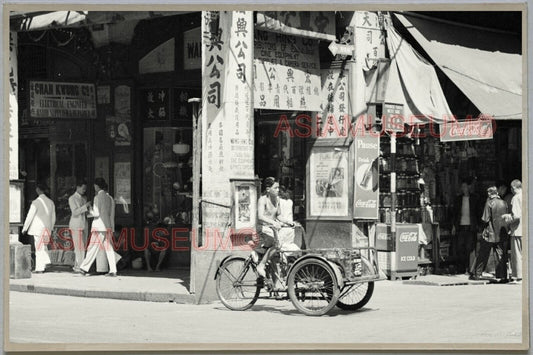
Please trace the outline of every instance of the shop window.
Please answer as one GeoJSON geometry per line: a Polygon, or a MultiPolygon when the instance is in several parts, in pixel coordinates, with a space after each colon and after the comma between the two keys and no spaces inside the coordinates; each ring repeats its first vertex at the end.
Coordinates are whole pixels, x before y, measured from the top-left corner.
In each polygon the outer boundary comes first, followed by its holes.
{"type": "Polygon", "coordinates": [[[162,222],[168,225],[173,224],[190,224],[192,205],[192,128],[160,127],[144,128],[143,147],[143,216],[145,225],[151,225],[162,222]]]}

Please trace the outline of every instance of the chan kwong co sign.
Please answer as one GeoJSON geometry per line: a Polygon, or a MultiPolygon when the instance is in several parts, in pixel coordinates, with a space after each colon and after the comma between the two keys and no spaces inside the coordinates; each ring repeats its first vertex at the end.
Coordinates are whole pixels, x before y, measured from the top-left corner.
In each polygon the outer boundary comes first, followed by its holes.
{"type": "Polygon", "coordinates": [[[44,81],[30,81],[30,88],[29,92],[30,98],[30,117],[35,118],[68,119],[94,119],[97,117],[95,85],[90,83],[56,82],[44,81]]]}

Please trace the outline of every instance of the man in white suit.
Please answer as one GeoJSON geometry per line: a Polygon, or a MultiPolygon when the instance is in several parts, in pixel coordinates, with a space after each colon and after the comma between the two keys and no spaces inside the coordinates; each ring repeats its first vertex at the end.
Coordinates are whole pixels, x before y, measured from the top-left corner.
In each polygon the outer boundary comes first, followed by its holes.
{"type": "Polygon", "coordinates": [[[49,243],[54,225],[56,220],[55,207],[54,202],[45,195],[46,186],[37,183],[36,190],[38,198],[33,201],[23,226],[22,233],[28,232],[28,234],[34,237],[36,263],[35,269],[35,273],[43,273],[47,264],[50,264],[50,258],[48,254],[46,245],[49,243]]]}
{"type": "Polygon", "coordinates": [[[88,230],[87,215],[88,209],[90,206],[90,202],[87,202],[85,195],[87,188],[87,184],[85,180],[79,180],[76,185],[76,191],[70,196],[68,201],[71,212],[71,216],[69,222],[69,227],[74,246],[75,258],[75,263],[73,268],[74,272],[78,271],[85,257],[85,250],[87,243],[87,234],[88,230]]]}
{"type": "Polygon", "coordinates": [[[80,273],[84,274],[88,273],[89,269],[96,259],[99,250],[105,250],[109,266],[110,272],[105,276],[116,276],[117,273],[115,252],[113,248],[112,239],[114,228],[114,214],[115,204],[113,199],[110,195],[106,193],[107,184],[103,178],[96,178],[94,185],[96,194],[94,198],[93,208],[88,211],[94,219],[92,224],[91,239],[86,256],[80,267],[80,273]]]}

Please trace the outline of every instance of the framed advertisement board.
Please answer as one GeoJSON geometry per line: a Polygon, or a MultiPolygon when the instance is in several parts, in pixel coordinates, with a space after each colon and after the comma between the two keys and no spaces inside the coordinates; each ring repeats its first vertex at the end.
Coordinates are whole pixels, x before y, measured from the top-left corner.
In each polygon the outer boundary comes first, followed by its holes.
{"type": "Polygon", "coordinates": [[[352,184],[349,182],[352,175],[352,167],[350,163],[350,149],[346,146],[319,145],[311,148],[308,162],[307,173],[308,185],[307,198],[307,219],[348,220],[352,217],[351,194],[352,184]]]}
{"type": "Polygon", "coordinates": [[[256,230],[257,218],[257,203],[259,192],[259,185],[258,180],[252,179],[230,179],[231,183],[232,199],[232,216],[233,228],[236,232],[248,230],[251,232],[256,230]]]}

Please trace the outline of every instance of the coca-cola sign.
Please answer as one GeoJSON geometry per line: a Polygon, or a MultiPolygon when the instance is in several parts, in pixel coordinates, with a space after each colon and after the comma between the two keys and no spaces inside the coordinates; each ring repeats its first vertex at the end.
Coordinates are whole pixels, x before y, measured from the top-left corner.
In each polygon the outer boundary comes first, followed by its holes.
{"type": "Polygon", "coordinates": [[[440,126],[441,134],[441,141],[445,142],[450,141],[461,141],[472,140],[493,139],[493,119],[489,118],[482,118],[475,120],[469,120],[461,122],[456,122],[445,124],[440,126]]]}

